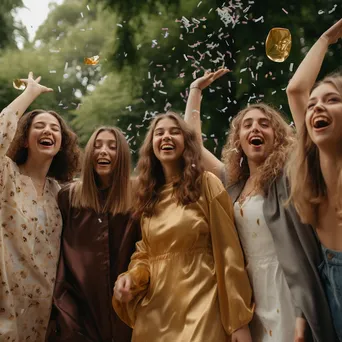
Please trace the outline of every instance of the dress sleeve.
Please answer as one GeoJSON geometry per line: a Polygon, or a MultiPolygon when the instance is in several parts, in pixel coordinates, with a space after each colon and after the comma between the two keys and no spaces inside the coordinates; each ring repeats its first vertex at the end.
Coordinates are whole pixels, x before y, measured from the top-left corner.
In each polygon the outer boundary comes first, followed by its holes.
{"type": "Polygon", "coordinates": [[[252,301],[252,292],[248,276],[245,267],[244,258],[236,229],[234,223],[234,215],[232,203],[227,193],[224,189],[221,183],[214,175],[210,174],[207,178],[206,184],[206,188],[209,204],[209,219],[213,251],[217,281],[219,303],[222,323],[227,334],[230,335],[237,330],[250,322],[253,316],[254,308],[252,301]]]}
{"type": "Polygon", "coordinates": [[[6,159],[9,160],[9,159],[6,155],[12,141],[14,137],[17,127],[17,123],[19,118],[19,114],[6,108],[0,113],[0,186],[3,187],[5,182],[4,175],[5,168],[8,163],[6,163],[6,159]]]}
{"type": "Polygon", "coordinates": [[[131,288],[133,295],[133,299],[128,303],[122,303],[113,296],[112,301],[113,307],[119,317],[123,321],[128,325],[133,328],[136,318],[136,310],[137,306],[142,299],[145,295],[149,286],[150,274],[149,261],[147,247],[145,241],[145,237],[142,233],[142,240],[136,243],[136,250],[131,257],[131,261],[128,268],[128,271],[122,274],[117,278],[119,278],[126,274],[130,274],[132,278],[133,284],[131,288]]]}
{"type": "Polygon", "coordinates": [[[17,113],[6,108],[0,113],[0,157],[1,159],[5,157],[8,150],[13,139],[15,135],[16,130],[19,117],[18,113],[17,113]]]}

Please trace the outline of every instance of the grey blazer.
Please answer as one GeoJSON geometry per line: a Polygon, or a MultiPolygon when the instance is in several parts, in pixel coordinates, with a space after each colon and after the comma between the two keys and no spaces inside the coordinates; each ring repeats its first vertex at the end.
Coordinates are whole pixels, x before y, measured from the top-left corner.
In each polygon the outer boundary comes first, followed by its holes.
{"type": "MultiPolygon", "coordinates": [[[[286,208],[282,204],[288,199],[289,193],[289,188],[287,180],[285,176],[281,174],[270,186],[267,195],[265,198],[263,209],[266,222],[271,232],[276,248],[278,259],[283,270],[290,289],[297,317],[302,317],[306,319],[309,327],[306,331],[305,341],[316,342],[333,342],[337,341],[328,304],[318,271],[318,267],[322,261],[321,251],[319,243],[312,227],[301,223],[298,215],[292,205],[286,208]]],[[[245,184],[244,182],[240,182],[230,186],[227,190],[234,204],[243,190],[245,184]]],[[[222,180],[226,180],[223,175],[222,180]]]]}

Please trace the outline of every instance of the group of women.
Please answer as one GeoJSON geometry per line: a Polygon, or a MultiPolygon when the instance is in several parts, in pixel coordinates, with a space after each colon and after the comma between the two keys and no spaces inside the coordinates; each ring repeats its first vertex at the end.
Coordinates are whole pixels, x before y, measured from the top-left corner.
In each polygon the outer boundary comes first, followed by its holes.
{"type": "Polygon", "coordinates": [[[81,162],[76,136],[56,112],[41,110],[24,113],[37,96],[53,90],[44,86],[30,73],[25,81],[27,88],[0,115],[0,180],[1,192],[0,217],[0,340],[13,342],[32,341],[152,342],[225,341],[239,342],[342,341],[342,198],[342,74],[332,74],[315,83],[328,47],[342,37],[342,19],[321,36],[308,53],[288,85],[287,94],[296,129],[296,134],[277,110],[263,103],[253,104],[239,112],[232,121],[221,162],[202,143],[200,113],[202,91],[228,70],[210,71],[191,84],[184,120],[174,113],[158,114],[151,123],[140,151],[136,180],[130,178],[130,150],[123,134],[116,127],[100,127],[89,139],[81,162]]]}

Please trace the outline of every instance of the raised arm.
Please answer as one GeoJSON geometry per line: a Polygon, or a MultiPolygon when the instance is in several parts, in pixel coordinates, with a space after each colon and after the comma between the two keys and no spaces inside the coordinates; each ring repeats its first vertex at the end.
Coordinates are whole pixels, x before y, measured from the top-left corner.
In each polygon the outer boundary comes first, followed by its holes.
{"type": "Polygon", "coordinates": [[[334,43],[340,38],[342,37],[342,18],[340,20],[323,33],[321,36],[312,47],[304,59],[299,66],[289,83],[286,91],[290,108],[297,130],[304,124],[306,108],[309,98],[310,92],[317,78],[323,62],[324,58],[329,46],[334,43]]]}
{"type": "Polygon", "coordinates": [[[206,72],[205,75],[197,79],[191,84],[190,89],[189,96],[187,102],[185,114],[185,121],[195,130],[197,137],[201,144],[202,152],[203,163],[206,170],[212,172],[221,179],[221,175],[223,164],[220,160],[215,157],[214,154],[204,147],[202,139],[201,122],[200,115],[200,111],[202,96],[202,90],[209,86],[211,84],[217,79],[221,77],[230,70],[225,69],[221,69],[215,72],[206,72]]]}
{"type": "Polygon", "coordinates": [[[53,91],[52,89],[39,84],[40,80],[40,76],[35,80],[34,80],[32,72],[30,72],[27,79],[22,79],[26,84],[27,86],[24,92],[22,93],[0,113],[0,158],[5,158],[8,149],[14,137],[16,131],[17,125],[18,120],[25,111],[29,106],[41,93],[53,91]]]}

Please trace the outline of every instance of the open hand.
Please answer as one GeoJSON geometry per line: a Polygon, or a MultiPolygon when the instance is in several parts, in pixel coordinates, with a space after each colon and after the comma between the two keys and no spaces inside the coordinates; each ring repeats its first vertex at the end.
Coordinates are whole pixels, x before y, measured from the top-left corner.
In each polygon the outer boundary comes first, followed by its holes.
{"type": "Polygon", "coordinates": [[[115,281],[114,294],[115,298],[119,301],[125,303],[129,302],[133,297],[131,289],[132,282],[132,278],[129,274],[125,274],[117,279],[116,283],[115,281]]]}
{"type": "Polygon", "coordinates": [[[210,72],[206,71],[204,75],[204,76],[198,78],[191,84],[190,88],[194,87],[199,88],[202,90],[206,88],[210,85],[217,79],[221,77],[231,70],[228,69],[220,69],[214,72],[210,72]]]}
{"type": "Polygon", "coordinates": [[[29,72],[28,77],[27,79],[21,79],[26,85],[26,89],[29,90],[37,92],[39,94],[49,92],[53,92],[53,89],[40,84],[39,82],[41,81],[41,76],[40,76],[35,79],[32,72],[29,72]]]}
{"type": "Polygon", "coordinates": [[[342,19],[341,19],[333,25],[326,31],[322,34],[322,38],[325,38],[330,46],[330,44],[332,44],[336,43],[342,36],[342,19]]]}

